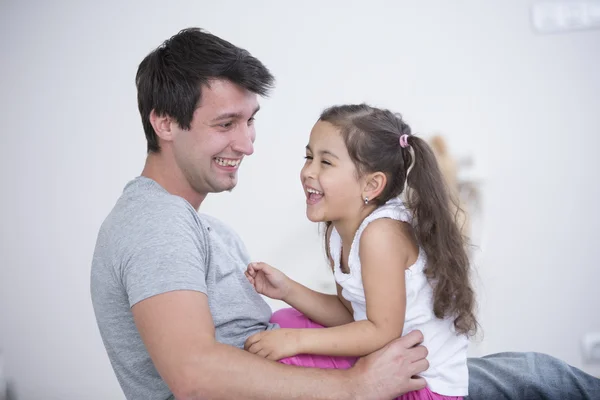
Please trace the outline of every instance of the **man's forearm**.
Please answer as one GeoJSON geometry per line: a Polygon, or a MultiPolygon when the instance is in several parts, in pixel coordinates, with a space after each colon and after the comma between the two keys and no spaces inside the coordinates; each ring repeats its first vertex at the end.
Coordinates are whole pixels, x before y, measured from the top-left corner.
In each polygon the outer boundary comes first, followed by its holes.
{"type": "Polygon", "coordinates": [[[289,295],[283,300],[315,322],[327,327],[337,326],[353,322],[353,316],[336,295],[323,294],[308,288],[292,280],[292,284],[289,295]]]}
{"type": "Polygon", "coordinates": [[[178,400],[210,400],[239,398],[250,399],[311,399],[315,400],[336,399],[355,399],[354,387],[358,383],[352,376],[352,370],[341,370],[294,367],[267,360],[231,346],[216,343],[197,360],[189,360],[185,373],[185,389],[175,395],[178,400]]]}

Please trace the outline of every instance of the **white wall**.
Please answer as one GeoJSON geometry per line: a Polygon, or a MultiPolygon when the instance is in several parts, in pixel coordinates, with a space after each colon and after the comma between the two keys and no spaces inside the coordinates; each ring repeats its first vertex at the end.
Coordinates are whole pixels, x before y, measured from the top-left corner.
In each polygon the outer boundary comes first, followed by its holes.
{"type": "Polygon", "coordinates": [[[269,261],[313,287],[328,288],[318,228],[306,221],[298,175],[309,130],[322,108],[334,103],[367,101],[402,112],[415,131],[427,135],[438,129],[446,135],[455,154],[475,156],[478,174],[485,179],[481,240],[477,259],[484,339],[475,349],[478,354],[510,350],[547,352],[594,373],[598,371],[582,363],[578,340],[586,331],[600,331],[599,246],[600,161],[595,157],[600,143],[600,31],[539,36],[532,31],[528,13],[531,2],[519,0],[499,2],[464,1],[356,2],[197,1],[163,2],[37,2],[12,0],[0,4],[0,111],[1,240],[0,257],[0,343],[9,376],[16,382],[21,400],[122,398],[97,331],[89,297],[89,269],[97,230],[127,181],[140,173],[145,157],[145,142],[136,105],[134,77],[138,63],[153,48],[183,27],[201,26],[251,51],[272,69],[278,80],[277,89],[259,114],[256,154],[244,163],[239,186],[233,193],[211,196],[201,209],[221,217],[238,229],[255,258],[269,261]]]}

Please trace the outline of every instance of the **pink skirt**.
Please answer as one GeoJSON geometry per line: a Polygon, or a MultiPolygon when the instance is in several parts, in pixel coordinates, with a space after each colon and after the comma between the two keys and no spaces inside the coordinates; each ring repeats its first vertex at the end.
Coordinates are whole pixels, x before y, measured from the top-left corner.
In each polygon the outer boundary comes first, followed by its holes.
{"type": "MultiPolygon", "coordinates": [[[[328,369],[348,369],[357,361],[357,357],[328,356],[321,355],[302,354],[278,360],[279,362],[290,365],[308,367],[328,369]]],[[[286,308],[277,311],[272,315],[271,322],[276,323],[282,328],[293,328],[297,329],[314,328],[322,328],[324,327],[312,321],[298,311],[292,308],[286,308]]],[[[427,387],[418,391],[409,392],[396,399],[403,400],[459,400],[463,397],[449,396],[444,396],[433,392],[427,387]]]]}

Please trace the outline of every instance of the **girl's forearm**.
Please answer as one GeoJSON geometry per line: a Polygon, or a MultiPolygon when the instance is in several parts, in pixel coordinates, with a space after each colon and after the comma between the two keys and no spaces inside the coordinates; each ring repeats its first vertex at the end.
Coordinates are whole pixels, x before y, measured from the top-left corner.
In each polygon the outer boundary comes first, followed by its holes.
{"type": "Polygon", "coordinates": [[[379,349],[395,339],[401,336],[402,332],[390,327],[379,327],[367,319],[340,326],[324,329],[302,329],[298,330],[299,354],[314,354],[336,356],[352,356],[359,357],[367,355],[379,349]]]}
{"type": "Polygon", "coordinates": [[[353,321],[353,316],[336,295],[330,295],[317,292],[302,285],[297,282],[292,281],[290,290],[288,295],[282,300],[302,313],[315,322],[327,327],[332,327],[347,324],[353,321]]]}

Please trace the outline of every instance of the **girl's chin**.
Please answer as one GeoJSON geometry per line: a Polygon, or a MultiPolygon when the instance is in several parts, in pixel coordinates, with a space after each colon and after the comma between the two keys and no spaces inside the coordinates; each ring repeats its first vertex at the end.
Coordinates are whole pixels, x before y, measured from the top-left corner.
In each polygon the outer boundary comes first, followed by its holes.
{"type": "Polygon", "coordinates": [[[314,214],[307,210],[306,217],[312,222],[318,223],[319,222],[326,222],[326,219],[325,219],[320,216],[314,215],[314,214]]]}

